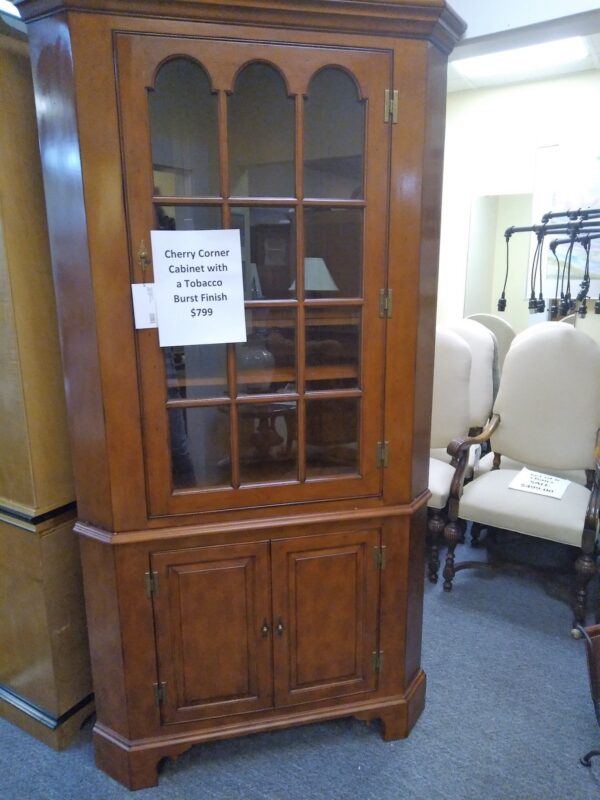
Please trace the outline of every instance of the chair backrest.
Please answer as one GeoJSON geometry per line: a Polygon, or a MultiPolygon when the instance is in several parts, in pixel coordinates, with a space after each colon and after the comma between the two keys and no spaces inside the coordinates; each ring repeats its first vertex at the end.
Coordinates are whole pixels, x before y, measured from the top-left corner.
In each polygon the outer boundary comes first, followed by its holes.
{"type": "Polygon", "coordinates": [[[498,352],[498,370],[501,373],[505,358],[516,333],[512,326],[503,318],[490,314],[481,313],[470,315],[467,319],[473,320],[483,325],[491,331],[496,338],[498,352]]]}
{"type": "Polygon", "coordinates": [[[470,384],[470,410],[469,427],[474,428],[482,428],[488,420],[491,413],[497,386],[497,347],[494,334],[482,324],[470,319],[464,319],[456,323],[446,326],[464,339],[470,347],[472,358],[470,384]]]}
{"type": "Polygon", "coordinates": [[[431,433],[431,448],[445,448],[453,438],[469,433],[469,382],[471,366],[471,352],[469,347],[459,335],[448,329],[439,328],[436,332],[431,433]]]}
{"type": "Polygon", "coordinates": [[[492,446],[495,451],[522,462],[548,469],[585,469],[593,467],[596,432],[600,424],[600,348],[590,337],[571,326],[552,322],[543,322],[516,336],[506,358],[494,409],[501,417],[501,423],[492,439],[492,446]]]}

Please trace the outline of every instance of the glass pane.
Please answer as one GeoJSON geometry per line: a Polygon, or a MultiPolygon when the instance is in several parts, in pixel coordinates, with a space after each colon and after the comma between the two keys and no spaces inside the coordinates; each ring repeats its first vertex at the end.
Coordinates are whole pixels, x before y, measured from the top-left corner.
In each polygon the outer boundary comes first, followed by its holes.
{"type": "Polygon", "coordinates": [[[236,350],[238,394],[273,393],[295,392],[296,370],[296,309],[250,309],[246,311],[247,342],[235,345],[236,350]]]}
{"type": "Polygon", "coordinates": [[[209,79],[203,68],[189,59],[178,58],[169,61],[161,67],[157,77],[155,88],[148,92],[152,154],[154,172],[155,194],[165,196],[216,196],[220,194],[217,112],[217,95],[212,94],[209,79]]]}
{"type": "Polygon", "coordinates": [[[254,63],[242,70],[237,79],[234,92],[228,99],[228,122],[230,169],[230,196],[291,197],[295,195],[295,169],[294,165],[295,145],[295,100],[288,97],[284,79],[274,67],[263,63],[254,63]]]}
{"type": "Polygon", "coordinates": [[[179,408],[168,410],[171,445],[172,469],[173,485],[175,489],[200,488],[231,485],[229,406],[217,406],[213,407],[179,408]]]}
{"type": "Polygon", "coordinates": [[[317,477],[322,475],[358,473],[358,440],[359,402],[358,398],[340,398],[323,400],[306,400],[306,439],[307,477],[317,477]]]}
{"type": "Polygon", "coordinates": [[[252,483],[292,481],[297,480],[297,403],[292,401],[262,404],[244,404],[238,406],[240,439],[240,468],[241,482],[245,484],[252,483]]]}
{"type": "Polygon", "coordinates": [[[249,207],[232,209],[232,226],[240,230],[244,281],[245,299],[295,299],[295,210],[291,208],[249,207]]]}
{"type": "Polygon", "coordinates": [[[305,105],[304,155],[304,196],[318,198],[339,198],[348,199],[363,198],[363,162],[365,119],[364,103],[359,99],[356,83],[347,73],[337,68],[327,68],[318,73],[311,83],[305,105]]]}
{"type": "Polygon", "coordinates": [[[226,345],[221,344],[215,345],[204,345],[169,347],[164,348],[164,353],[169,399],[220,397],[228,394],[227,375],[226,345]]]}
{"type": "Polygon", "coordinates": [[[307,298],[360,297],[362,290],[363,247],[363,209],[338,209],[305,208],[305,289],[307,298]]]}
{"type": "Polygon", "coordinates": [[[306,387],[308,391],[347,388],[358,388],[359,382],[361,315],[360,308],[306,308],[306,387]]]}
{"type": "Polygon", "coordinates": [[[155,205],[156,217],[156,227],[160,230],[212,230],[221,228],[221,213],[220,208],[213,206],[165,206],[155,205]]]}

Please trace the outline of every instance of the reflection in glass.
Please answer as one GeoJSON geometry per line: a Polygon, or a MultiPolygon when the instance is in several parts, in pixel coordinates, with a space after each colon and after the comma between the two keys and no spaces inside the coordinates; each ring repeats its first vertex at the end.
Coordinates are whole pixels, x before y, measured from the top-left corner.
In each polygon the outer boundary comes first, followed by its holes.
{"type": "Polygon", "coordinates": [[[292,401],[260,404],[242,404],[238,406],[240,438],[240,470],[241,482],[245,484],[281,481],[297,480],[297,403],[292,401]]]}
{"type": "Polygon", "coordinates": [[[294,99],[287,96],[285,83],[280,73],[273,67],[264,63],[253,63],[243,69],[237,77],[234,93],[228,98],[228,120],[230,171],[230,196],[293,197],[295,192],[294,167],[295,140],[294,99]]]}
{"type": "Polygon", "coordinates": [[[314,288],[306,287],[307,298],[360,297],[362,288],[363,248],[363,209],[351,208],[322,208],[306,207],[305,212],[305,259],[319,259],[324,263],[336,289],[332,289],[328,283],[313,284],[314,288]]]}
{"type": "Polygon", "coordinates": [[[306,431],[307,477],[318,477],[323,475],[356,473],[358,469],[359,413],[359,398],[338,398],[319,400],[306,400],[306,431]]]}
{"type": "Polygon", "coordinates": [[[292,309],[275,309],[262,308],[246,310],[247,343],[235,344],[236,351],[238,394],[279,393],[295,392],[296,376],[296,311],[292,309]]]}
{"type": "Polygon", "coordinates": [[[221,228],[221,213],[219,208],[214,206],[189,206],[185,205],[169,206],[155,205],[156,219],[156,228],[160,230],[212,230],[221,228]]]}
{"type": "Polygon", "coordinates": [[[171,447],[172,473],[173,485],[175,489],[202,488],[231,485],[229,406],[210,407],[178,408],[168,410],[171,447]]]}
{"type": "Polygon", "coordinates": [[[344,307],[316,308],[307,307],[306,313],[306,387],[309,391],[359,387],[359,367],[361,316],[361,309],[344,307]]]}
{"type": "Polygon", "coordinates": [[[349,74],[338,68],[326,68],[317,74],[311,83],[305,104],[304,161],[304,196],[312,198],[329,198],[354,199],[363,197],[363,165],[365,114],[364,104],[359,98],[356,84],[349,74]]]}
{"type": "Polygon", "coordinates": [[[154,171],[155,194],[165,196],[219,196],[219,170],[217,108],[217,94],[212,94],[208,76],[200,65],[186,58],[176,58],[165,63],[158,72],[155,88],[148,93],[152,152],[154,171]]]}
{"type": "Polygon", "coordinates": [[[250,207],[236,207],[232,209],[232,226],[239,228],[242,254],[245,299],[291,299],[295,297],[295,211],[291,208],[250,207]]]}
{"type": "Polygon", "coordinates": [[[228,393],[227,374],[226,345],[222,344],[203,345],[168,347],[164,349],[165,364],[169,399],[220,397],[228,393]]]}

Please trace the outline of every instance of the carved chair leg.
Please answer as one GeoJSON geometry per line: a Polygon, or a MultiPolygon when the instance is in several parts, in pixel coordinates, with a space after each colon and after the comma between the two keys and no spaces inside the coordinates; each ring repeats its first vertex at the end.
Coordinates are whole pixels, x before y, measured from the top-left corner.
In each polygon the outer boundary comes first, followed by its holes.
{"type": "Polygon", "coordinates": [[[591,767],[591,758],[595,756],[600,756],[600,750],[592,750],[585,755],[580,758],[580,763],[587,767],[591,767]]]}
{"type": "Polygon", "coordinates": [[[596,572],[596,565],[594,559],[588,554],[582,553],[577,559],[575,563],[576,577],[576,597],[573,609],[575,624],[585,625],[585,620],[587,604],[587,588],[590,581],[596,572]]]}
{"type": "Polygon", "coordinates": [[[471,528],[471,547],[475,548],[479,547],[480,543],[480,537],[483,526],[479,523],[473,522],[471,528]]]}
{"type": "Polygon", "coordinates": [[[445,515],[442,510],[430,509],[429,512],[428,527],[430,544],[428,564],[428,575],[430,582],[437,583],[440,564],[439,553],[439,545],[444,529],[446,522],[445,515]]]}
{"type": "Polygon", "coordinates": [[[452,583],[455,573],[455,566],[454,568],[455,557],[454,553],[458,543],[462,541],[463,535],[463,530],[459,520],[452,520],[446,526],[444,530],[444,537],[448,547],[445,565],[443,573],[444,581],[443,590],[448,592],[452,590],[452,583]]]}

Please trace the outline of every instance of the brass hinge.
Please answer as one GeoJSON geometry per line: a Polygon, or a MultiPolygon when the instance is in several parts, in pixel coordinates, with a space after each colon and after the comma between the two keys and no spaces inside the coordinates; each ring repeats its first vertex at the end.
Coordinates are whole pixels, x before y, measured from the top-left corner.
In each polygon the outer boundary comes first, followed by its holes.
{"type": "Polygon", "coordinates": [[[373,668],[375,672],[381,672],[383,665],[383,658],[384,654],[383,651],[373,651],[373,668]]]}
{"type": "Polygon", "coordinates": [[[398,90],[392,90],[386,89],[384,97],[384,122],[388,123],[390,121],[394,124],[398,122],[398,90]]]}
{"type": "Polygon", "coordinates": [[[377,443],[377,452],[376,459],[378,468],[384,468],[388,466],[389,452],[389,441],[382,441],[377,443]]]}
{"type": "Polygon", "coordinates": [[[385,545],[381,546],[377,546],[373,548],[373,557],[376,568],[384,571],[386,564],[386,546],[385,545]]]}
{"type": "Polygon", "coordinates": [[[155,571],[150,571],[145,573],[144,577],[146,596],[150,598],[157,596],[159,587],[158,580],[158,573],[155,571]]]}
{"type": "Polygon", "coordinates": [[[389,289],[380,289],[379,310],[379,314],[380,318],[392,318],[393,290],[389,289]]]}
{"type": "Polygon", "coordinates": [[[153,684],[156,702],[160,706],[166,699],[166,682],[161,682],[153,684]]]}

